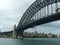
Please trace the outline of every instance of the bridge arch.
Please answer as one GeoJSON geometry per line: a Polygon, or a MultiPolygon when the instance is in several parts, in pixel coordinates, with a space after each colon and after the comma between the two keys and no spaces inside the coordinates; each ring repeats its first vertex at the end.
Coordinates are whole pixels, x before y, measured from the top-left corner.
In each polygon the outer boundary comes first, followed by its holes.
{"type": "MultiPolygon", "coordinates": [[[[31,22],[32,21],[36,21],[31,17],[34,17],[34,15],[37,16],[35,15],[39,13],[37,13],[39,10],[42,11],[44,9],[46,12],[46,9],[43,8],[48,8],[47,9],[47,13],[48,13],[47,16],[49,15],[49,4],[51,8],[51,12],[53,12],[53,4],[55,3],[56,10],[58,7],[58,2],[60,2],[60,0],[35,0],[37,1],[33,2],[33,4],[31,4],[29,8],[26,10],[21,19],[17,27],[18,29],[22,28],[27,25],[29,25],[27,24],[31,22]]],[[[44,16],[41,18],[42,15],[41,15],[40,15],[40,19],[42,19],[44,16]]],[[[40,14],[41,14],[41,13],[40,11],[40,14]]],[[[46,14],[45,12],[44,15],[45,14],[46,14]]],[[[53,15],[54,15],[54,14],[53,13],[53,15]]],[[[46,18],[46,15],[45,16],[46,18]]],[[[36,18],[37,17],[35,17],[35,18],[36,18]]]]}

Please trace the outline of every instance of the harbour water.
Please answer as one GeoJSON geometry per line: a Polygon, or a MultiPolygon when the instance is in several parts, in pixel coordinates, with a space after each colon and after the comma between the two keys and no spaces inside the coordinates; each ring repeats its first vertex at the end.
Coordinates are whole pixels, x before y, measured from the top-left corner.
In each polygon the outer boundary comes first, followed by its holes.
{"type": "Polygon", "coordinates": [[[58,38],[53,38],[55,39],[51,38],[32,38],[26,39],[28,38],[22,39],[16,39],[4,38],[0,38],[0,45],[60,45],[60,39],[58,38]]]}

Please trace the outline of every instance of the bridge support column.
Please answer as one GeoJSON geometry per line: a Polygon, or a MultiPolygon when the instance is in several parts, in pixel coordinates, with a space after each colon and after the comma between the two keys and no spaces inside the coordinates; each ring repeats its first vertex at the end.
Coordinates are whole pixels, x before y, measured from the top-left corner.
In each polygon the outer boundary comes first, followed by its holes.
{"type": "Polygon", "coordinates": [[[13,36],[13,38],[16,38],[16,25],[14,25],[13,36]]]}

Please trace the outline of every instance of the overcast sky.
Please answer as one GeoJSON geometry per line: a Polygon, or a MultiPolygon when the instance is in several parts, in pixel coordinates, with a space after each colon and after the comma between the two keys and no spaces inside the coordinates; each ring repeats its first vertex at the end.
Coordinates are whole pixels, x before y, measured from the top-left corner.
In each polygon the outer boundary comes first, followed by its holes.
{"type": "MultiPolygon", "coordinates": [[[[23,14],[26,10],[35,0],[0,0],[0,29],[3,33],[5,31],[9,31],[13,30],[13,28],[14,24],[18,25],[19,21],[21,18],[23,14]]],[[[27,29],[28,31],[33,32],[35,30],[39,31],[37,32],[42,32],[49,33],[49,32],[53,33],[60,34],[60,21],[59,20],[54,22],[53,22],[39,26],[37,26],[33,28],[27,29]]]]}
{"type": "Polygon", "coordinates": [[[9,31],[13,30],[13,27],[15,23],[17,25],[19,21],[23,14],[26,10],[31,4],[34,0],[0,0],[0,29],[2,32],[5,31],[9,31]]]}

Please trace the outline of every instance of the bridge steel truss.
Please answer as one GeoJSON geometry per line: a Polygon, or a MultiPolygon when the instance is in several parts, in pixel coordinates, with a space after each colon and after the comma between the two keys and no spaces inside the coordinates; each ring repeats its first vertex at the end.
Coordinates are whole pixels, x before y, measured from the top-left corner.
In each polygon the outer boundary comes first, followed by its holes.
{"type": "MultiPolygon", "coordinates": [[[[60,0],[36,0],[36,1],[32,3],[28,9],[26,10],[21,19],[17,27],[17,30],[20,30],[21,32],[25,31],[23,30],[28,28],[28,23],[30,25],[34,24],[32,23],[36,21],[36,20],[31,23],[33,24],[30,24],[30,21],[33,16],[37,13],[37,17],[36,15],[35,17],[39,18],[38,17],[38,13],[37,12],[40,10],[40,20],[41,19],[45,18],[44,17],[47,19],[49,19],[45,17],[47,17],[49,16],[49,8],[50,10],[49,5],[51,5],[51,12],[53,15],[53,4],[55,3],[56,10],[58,7],[58,2],[60,2],[60,0]],[[41,13],[41,9],[45,8],[43,7],[47,7],[47,9],[44,9],[44,12],[45,16],[42,18],[41,17],[42,16],[41,13]],[[46,11],[48,14],[46,15],[46,11]],[[27,27],[26,28],[26,26],[27,26],[27,27]]],[[[60,13],[59,12],[59,14],[60,14],[60,13]]],[[[56,15],[57,15],[57,14],[56,13],[56,15]]],[[[53,18],[53,17],[52,16],[52,18],[53,18]]]]}

